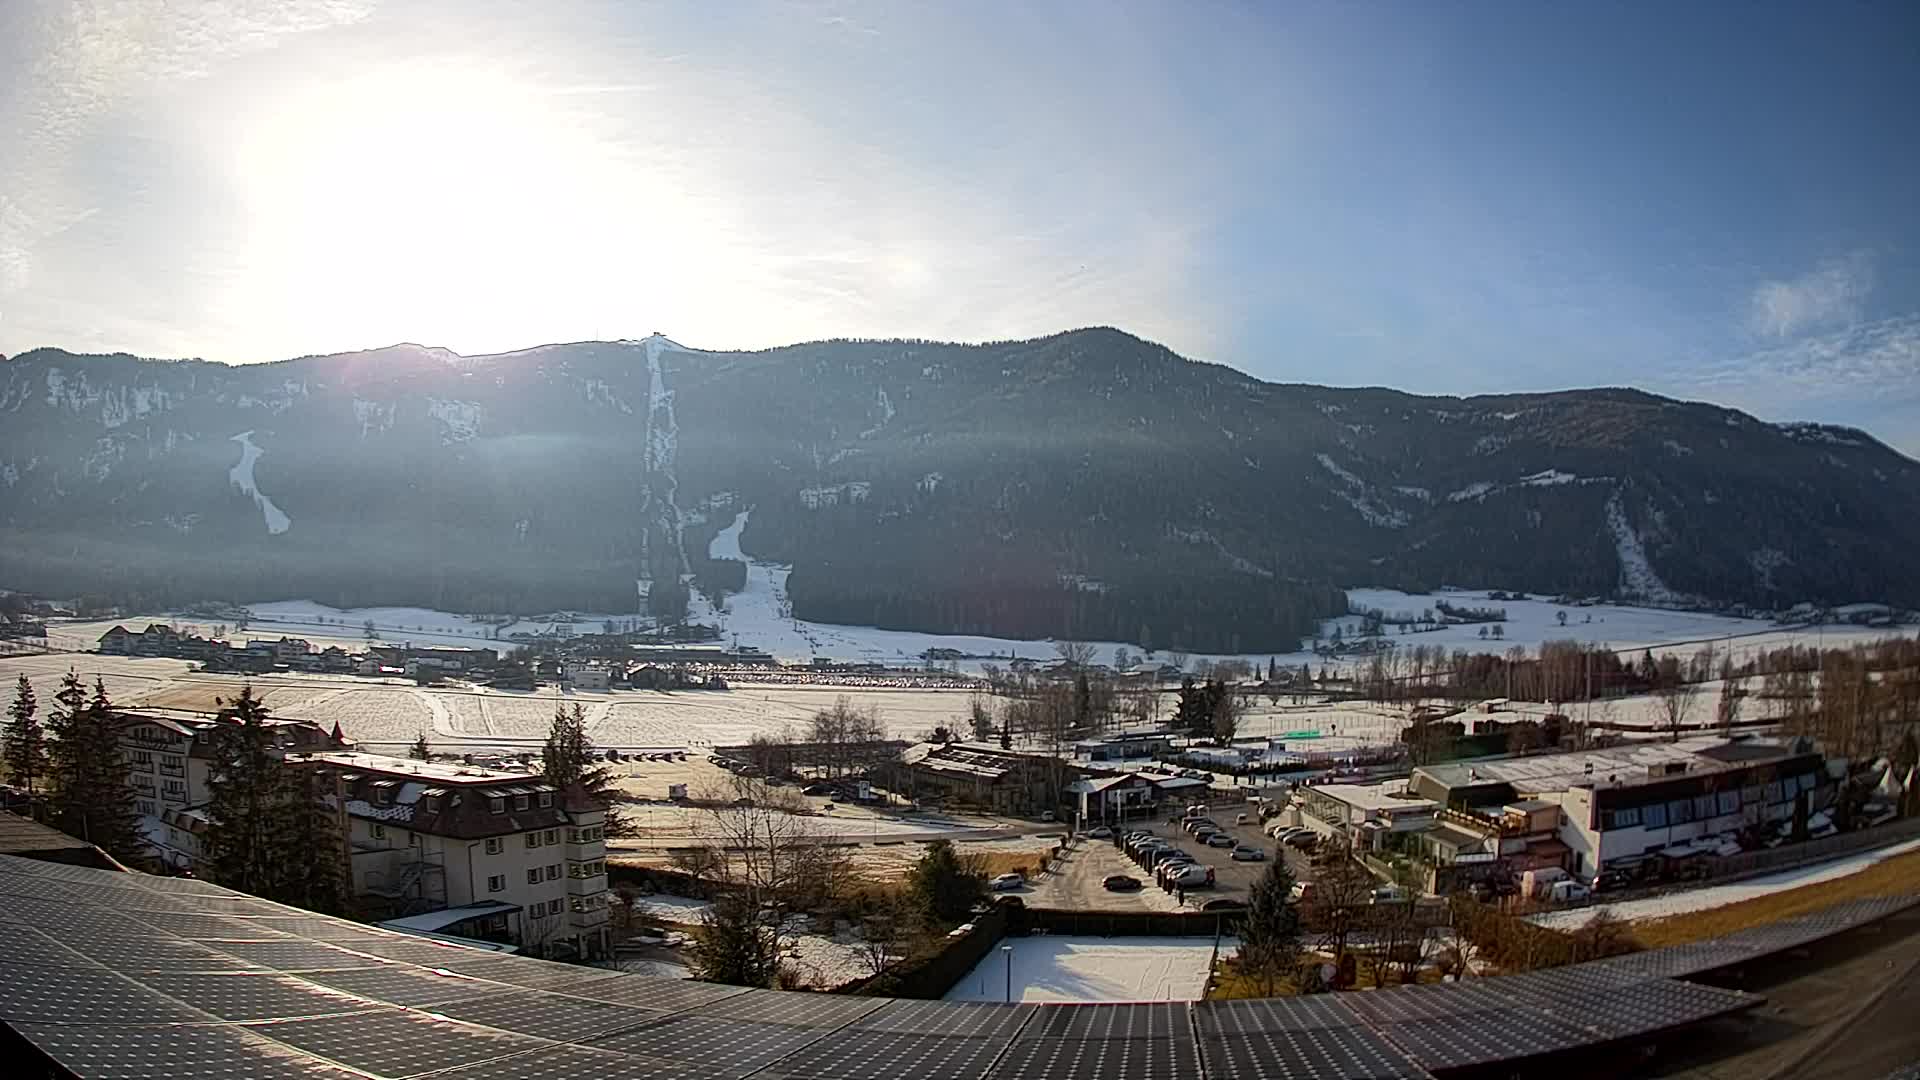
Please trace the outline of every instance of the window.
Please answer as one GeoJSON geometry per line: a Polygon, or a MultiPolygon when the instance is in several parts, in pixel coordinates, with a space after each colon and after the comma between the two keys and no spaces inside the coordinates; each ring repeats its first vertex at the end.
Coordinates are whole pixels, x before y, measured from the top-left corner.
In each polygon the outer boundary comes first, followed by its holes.
{"type": "Polygon", "coordinates": [[[1718,813],[1722,815],[1731,815],[1739,812],[1740,806],[1740,794],[1735,791],[1718,792],[1717,799],[1717,805],[1718,813]]]}
{"type": "Polygon", "coordinates": [[[539,793],[538,798],[538,805],[542,808],[550,808],[553,804],[553,793],[544,791],[539,793]]]}
{"type": "Polygon", "coordinates": [[[1677,825],[1688,823],[1694,820],[1693,810],[1694,806],[1693,801],[1689,799],[1679,799],[1669,803],[1667,808],[1670,824],[1677,825]]]}
{"type": "Polygon", "coordinates": [[[537,832],[531,832],[525,835],[525,846],[529,849],[534,849],[540,847],[540,834],[537,832]]]}
{"type": "Polygon", "coordinates": [[[1640,824],[1641,808],[1623,808],[1610,811],[1608,828],[1616,829],[1632,827],[1640,824]]]}
{"type": "Polygon", "coordinates": [[[487,882],[489,892],[499,892],[505,890],[505,875],[493,875],[488,878],[487,882]]]}
{"type": "Polygon", "coordinates": [[[1650,829],[1667,827],[1668,823],[1666,805],[1662,803],[1647,806],[1642,808],[1643,822],[1644,826],[1650,829]]]}
{"type": "Polygon", "coordinates": [[[548,844],[555,844],[559,842],[559,833],[557,829],[550,829],[545,832],[544,842],[548,844]]]}
{"type": "Polygon", "coordinates": [[[372,838],[378,840],[382,840],[386,839],[386,831],[383,825],[377,823],[370,825],[370,833],[372,838]]]}
{"type": "Polygon", "coordinates": [[[375,802],[380,805],[391,805],[393,801],[393,789],[389,786],[376,786],[374,790],[375,802]]]}
{"type": "Polygon", "coordinates": [[[517,795],[515,798],[515,811],[523,811],[529,809],[529,797],[526,795],[517,795]]]}
{"type": "Polygon", "coordinates": [[[1765,802],[1772,803],[1782,801],[1782,790],[1779,781],[1766,783],[1763,788],[1763,797],[1765,802]]]}
{"type": "Polygon", "coordinates": [[[1716,811],[1716,799],[1713,793],[1694,797],[1694,815],[1696,820],[1704,821],[1713,817],[1716,811]]]}
{"type": "Polygon", "coordinates": [[[1740,793],[1742,802],[1747,805],[1754,805],[1763,802],[1763,790],[1761,786],[1757,785],[1743,788],[1740,793]]]}
{"type": "Polygon", "coordinates": [[[410,846],[417,847],[422,847],[422,842],[421,834],[416,833],[409,833],[408,836],[410,846]]]}
{"type": "Polygon", "coordinates": [[[529,885],[535,885],[539,883],[541,879],[541,874],[539,868],[533,868],[526,871],[527,880],[529,885]]]}
{"type": "Polygon", "coordinates": [[[487,838],[485,850],[487,855],[500,855],[503,849],[503,844],[500,838],[487,838]]]}
{"type": "Polygon", "coordinates": [[[136,812],[142,815],[152,816],[156,815],[156,810],[155,803],[149,800],[140,800],[136,802],[136,812]]]}
{"type": "Polygon", "coordinates": [[[561,870],[560,864],[549,864],[545,869],[545,873],[546,879],[550,881],[559,879],[561,870]]]}
{"type": "Polygon", "coordinates": [[[492,814],[502,814],[505,810],[505,801],[503,797],[496,797],[489,798],[489,809],[492,814]]]}
{"type": "Polygon", "coordinates": [[[439,809],[439,797],[429,795],[422,798],[422,810],[426,813],[437,813],[439,809]]]}
{"type": "Polygon", "coordinates": [[[566,902],[565,898],[556,898],[549,902],[547,909],[549,914],[554,915],[559,915],[565,910],[566,902]]]}

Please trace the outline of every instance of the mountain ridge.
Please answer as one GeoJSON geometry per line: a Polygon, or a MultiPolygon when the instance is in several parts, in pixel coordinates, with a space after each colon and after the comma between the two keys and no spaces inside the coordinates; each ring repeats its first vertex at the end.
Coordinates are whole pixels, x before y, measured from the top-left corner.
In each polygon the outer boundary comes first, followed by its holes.
{"type": "Polygon", "coordinates": [[[302,593],[343,607],[366,601],[492,611],[563,607],[682,614],[694,589],[720,599],[737,573],[704,546],[738,510],[753,509],[742,543],[750,556],[792,564],[791,605],[801,617],[923,630],[1149,641],[1208,651],[1278,648],[1339,602],[1336,586],[1483,586],[1666,602],[1782,608],[1800,600],[1920,602],[1905,523],[1920,509],[1920,466],[1865,432],[1834,425],[1765,422],[1736,410],[1618,387],[1459,396],[1268,381],[1102,326],[1017,341],[964,345],[916,340],[835,339],[745,352],[689,349],[666,338],[554,344],[471,357],[415,343],[245,365],[34,349],[0,364],[0,575],[21,586],[68,592],[75,584],[150,603],[302,593]],[[276,534],[262,518],[262,497],[292,522],[276,534]]]}

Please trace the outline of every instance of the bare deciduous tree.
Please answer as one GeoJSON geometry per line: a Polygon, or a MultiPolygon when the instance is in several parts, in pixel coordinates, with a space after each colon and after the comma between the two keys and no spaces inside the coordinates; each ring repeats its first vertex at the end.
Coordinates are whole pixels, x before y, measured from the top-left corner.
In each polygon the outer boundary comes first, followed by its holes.
{"type": "Polygon", "coordinates": [[[1093,645],[1083,642],[1068,640],[1057,640],[1055,644],[1055,651],[1068,666],[1077,669],[1087,667],[1092,661],[1096,651],[1093,645]]]}

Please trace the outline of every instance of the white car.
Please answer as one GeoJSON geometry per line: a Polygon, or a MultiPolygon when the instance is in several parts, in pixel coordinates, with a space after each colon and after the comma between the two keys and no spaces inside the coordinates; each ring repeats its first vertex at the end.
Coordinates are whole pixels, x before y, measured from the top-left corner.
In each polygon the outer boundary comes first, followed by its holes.
{"type": "Polygon", "coordinates": [[[1230,858],[1239,861],[1264,861],[1266,857],[1264,849],[1245,845],[1237,845],[1230,853],[1230,858]]]}
{"type": "Polygon", "coordinates": [[[1110,839],[1113,834],[1111,829],[1105,826],[1101,826],[1093,829],[1087,834],[1090,839],[1110,839]]]}
{"type": "Polygon", "coordinates": [[[1019,873],[1013,872],[1000,875],[992,879],[989,887],[995,891],[1006,891],[1020,888],[1025,885],[1025,878],[1019,873]]]}

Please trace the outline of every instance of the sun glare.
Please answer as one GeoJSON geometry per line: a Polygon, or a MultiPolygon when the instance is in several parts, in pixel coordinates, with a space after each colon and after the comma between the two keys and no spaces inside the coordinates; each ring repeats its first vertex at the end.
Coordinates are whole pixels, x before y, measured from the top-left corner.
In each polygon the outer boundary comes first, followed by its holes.
{"type": "Polygon", "coordinates": [[[331,82],[260,110],[254,129],[239,141],[236,166],[248,216],[251,281],[237,300],[251,320],[274,322],[295,336],[339,341],[342,329],[367,344],[423,339],[450,346],[536,340],[595,330],[608,313],[635,310],[635,297],[658,293],[668,272],[698,246],[683,242],[690,216],[678,194],[664,189],[592,128],[592,119],[565,112],[562,99],[467,66],[441,65],[386,70],[331,82]]]}

